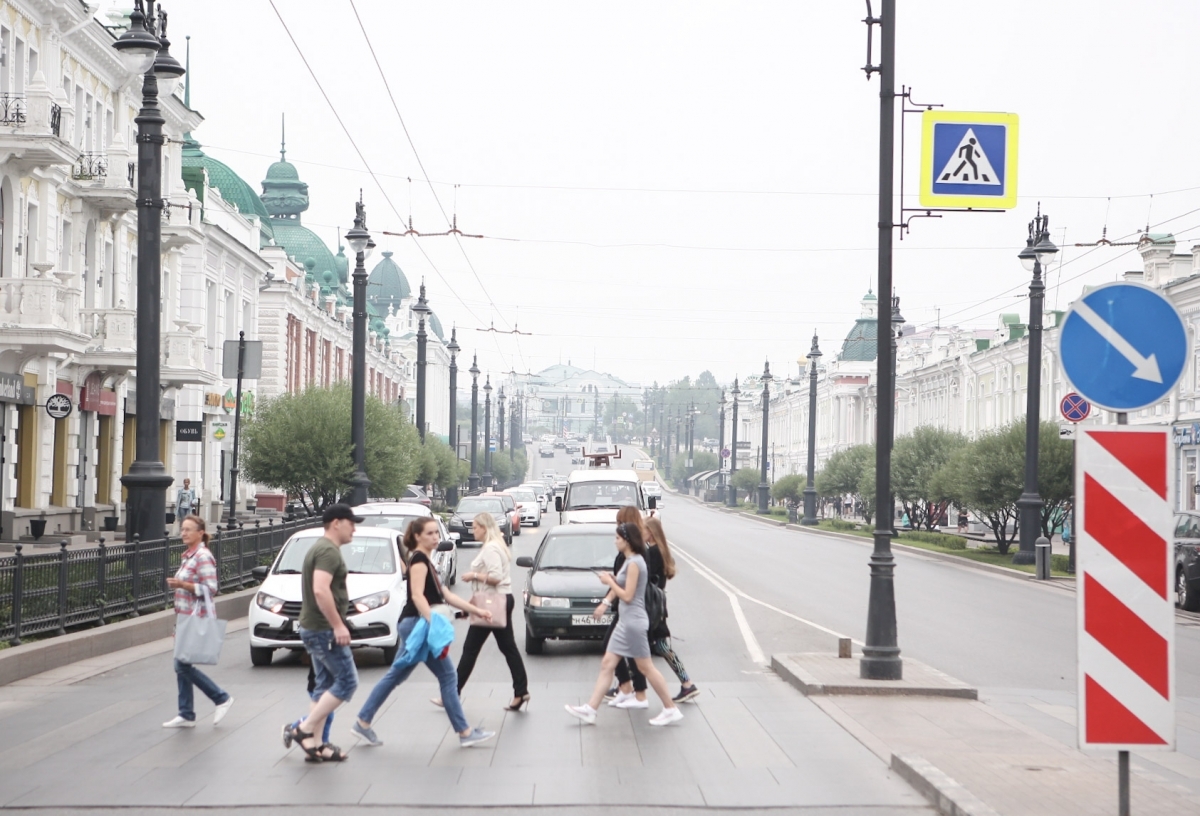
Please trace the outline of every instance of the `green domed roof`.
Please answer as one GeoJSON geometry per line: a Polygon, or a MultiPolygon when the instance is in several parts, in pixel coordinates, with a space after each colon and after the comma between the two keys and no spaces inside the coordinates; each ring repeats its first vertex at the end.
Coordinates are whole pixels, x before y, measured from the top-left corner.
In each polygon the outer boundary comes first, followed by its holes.
{"type": "Polygon", "coordinates": [[[382,260],[374,267],[368,278],[368,300],[383,312],[393,307],[399,309],[403,300],[411,296],[411,289],[404,273],[392,258],[393,252],[384,250],[382,260]]]}
{"type": "Polygon", "coordinates": [[[337,275],[338,265],[335,257],[321,239],[311,230],[301,225],[298,220],[272,219],[271,224],[274,234],[275,243],[284,248],[287,254],[294,261],[304,267],[310,258],[315,262],[313,269],[317,281],[323,280],[323,272],[330,271],[337,275]]]}
{"type": "Polygon", "coordinates": [[[207,175],[209,186],[216,188],[225,201],[236,206],[242,214],[258,216],[260,223],[260,239],[263,245],[269,244],[273,234],[269,213],[261,200],[250,185],[225,164],[206,155],[197,141],[188,134],[182,153],[183,176],[187,187],[194,190],[203,205],[203,185],[194,172],[202,169],[207,175]]]}
{"type": "Polygon", "coordinates": [[[429,325],[434,334],[444,343],[445,342],[444,331],[441,323],[436,314],[431,313],[429,317],[429,325]]]}

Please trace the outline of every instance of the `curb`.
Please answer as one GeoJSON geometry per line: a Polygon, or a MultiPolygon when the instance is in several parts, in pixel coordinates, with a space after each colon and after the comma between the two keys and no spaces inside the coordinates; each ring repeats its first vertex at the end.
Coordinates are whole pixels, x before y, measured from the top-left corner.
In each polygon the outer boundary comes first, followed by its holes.
{"type": "Polygon", "coordinates": [[[923,758],[892,754],[889,767],[931,803],[943,816],[1000,816],[997,812],[960,784],[923,758]]]}
{"type": "MultiPolygon", "coordinates": [[[[80,661],[104,655],[172,636],[175,622],[174,610],[165,610],[93,628],[31,642],[0,651],[0,687],[17,681],[80,661]]],[[[214,601],[219,618],[229,620],[247,617],[250,601],[259,589],[253,588],[216,597],[214,601]]]]}
{"type": "Polygon", "coordinates": [[[927,666],[937,679],[946,678],[943,685],[908,686],[891,683],[884,685],[833,684],[824,682],[784,655],[771,654],[770,666],[780,677],[807,697],[820,696],[880,696],[933,697],[972,700],[978,700],[978,690],[927,666]]]}

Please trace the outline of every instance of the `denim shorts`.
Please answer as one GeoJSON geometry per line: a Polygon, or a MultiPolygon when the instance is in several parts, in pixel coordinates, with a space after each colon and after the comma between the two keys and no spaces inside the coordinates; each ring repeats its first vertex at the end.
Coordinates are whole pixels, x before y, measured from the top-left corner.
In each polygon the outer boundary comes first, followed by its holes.
{"type": "Polygon", "coordinates": [[[358,675],[350,647],[336,644],[332,630],[315,631],[300,628],[301,639],[311,659],[314,672],[315,683],[312,694],[314,700],[327,691],[343,702],[350,701],[358,685],[358,675]]]}

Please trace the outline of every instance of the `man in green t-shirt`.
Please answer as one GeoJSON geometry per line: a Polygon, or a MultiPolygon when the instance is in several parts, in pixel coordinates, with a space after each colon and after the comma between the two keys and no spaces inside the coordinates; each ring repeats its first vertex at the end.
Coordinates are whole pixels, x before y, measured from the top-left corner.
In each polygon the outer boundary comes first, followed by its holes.
{"type": "Polygon", "coordinates": [[[350,633],[344,619],[348,611],[347,570],[339,548],[351,541],[357,524],[364,521],[346,504],[334,504],[323,513],[324,534],[305,555],[302,568],[302,606],[299,619],[301,639],[311,659],[315,682],[309,716],[297,724],[284,726],[285,745],[296,740],[312,761],[341,761],[346,755],[334,745],[320,743],[313,735],[323,733],[326,718],[339,706],[350,699],[357,687],[358,677],[350,647],[350,633]]]}

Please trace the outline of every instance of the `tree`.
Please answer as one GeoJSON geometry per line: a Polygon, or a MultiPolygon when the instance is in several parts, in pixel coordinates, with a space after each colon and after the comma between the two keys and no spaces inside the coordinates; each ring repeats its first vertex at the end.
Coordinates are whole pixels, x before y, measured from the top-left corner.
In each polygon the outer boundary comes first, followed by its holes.
{"type": "Polygon", "coordinates": [[[755,493],[760,482],[760,475],[759,471],[747,468],[736,470],[732,478],[732,485],[735,491],[742,491],[748,493],[748,500],[753,501],[755,493]]]}
{"type": "Polygon", "coordinates": [[[422,484],[435,483],[442,491],[461,483],[459,475],[459,463],[450,447],[438,437],[428,434],[422,448],[423,459],[420,480],[422,484]]]}
{"type": "Polygon", "coordinates": [[[1057,423],[1047,421],[1040,424],[1039,439],[1038,491],[1043,503],[1040,522],[1043,535],[1050,539],[1052,531],[1062,523],[1067,513],[1067,505],[1072,498],[1073,468],[1073,443],[1060,438],[1057,423]]]}
{"type": "Polygon", "coordinates": [[[892,488],[907,514],[914,529],[931,529],[946,508],[949,497],[931,489],[932,478],[951,457],[954,452],[967,444],[966,438],[961,434],[930,426],[919,426],[910,434],[896,440],[891,459],[892,488]]]}
{"type": "Polygon", "coordinates": [[[684,481],[687,477],[694,474],[718,469],[719,461],[715,454],[705,451],[694,451],[693,458],[693,466],[688,469],[687,464],[686,452],[682,452],[679,456],[672,461],[671,470],[671,479],[677,483],[684,481]]]}
{"type": "MultiPolygon", "coordinates": [[[[261,404],[254,417],[243,425],[242,466],[247,480],[284,491],[311,509],[322,510],[346,495],[354,468],[351,440],[351,389],[346,383],[329,388],[313,387],[298,393],[284,394],[261,404]]],[[[369,490],[371,496],[396,497],[417,477],[422,463],[418,433],[396,408],[368,394],[365,406],[365,470],[372,483],[369,490]]]]}
{"type": "Polygon", "coordinates": [[[1024,456],[1024,422],[1019,422],[988,434],[957,450],[932,479],[932,489],[950,498],[955,504],[980,516],[991,530],[999,552],[1006,555],[1017,534],[1017,513],[1016,502],[1021,493],[1024,456]]]}
{"type": "Polygon", "coordinates": [[[807,479],[796,474],[792,474],[778,479],[771,488],[772,497],[778,502],[787,501],[798,506],[802,501],[803,493],[807,484],[807,479]]]}
{"type": "Polygon", "coordinates": [[[874,472],[875,462],[875,448],[873,444],[862,444],[834,453],[815,477],[815,487],[819,495],[826,498],[841,498],[850,494],[862,506],[864,519],[870,524],[875,508],[874,472]]]}

